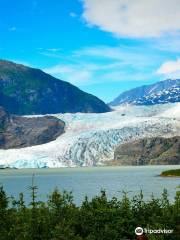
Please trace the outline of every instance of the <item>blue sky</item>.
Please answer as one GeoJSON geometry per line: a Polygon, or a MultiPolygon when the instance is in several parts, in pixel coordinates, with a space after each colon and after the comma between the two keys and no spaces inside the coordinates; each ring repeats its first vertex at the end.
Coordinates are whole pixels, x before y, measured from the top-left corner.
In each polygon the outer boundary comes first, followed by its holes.
{"type": "Polygon", "coordinates": [[[168,78],[175,78],[180,77],[180,4],[179,0],[153,0],[149,1],[139,0],[129,1],[131,0],[55,0],[51,1],[47,0],[0,0],[0,58],[10,60],[28,65],[33,67],[40,68],[56,77],[70,82],[83,90],[93,94],[108,102],[112,100],[123,91],[141,85],[151,83],[168,78]]]}

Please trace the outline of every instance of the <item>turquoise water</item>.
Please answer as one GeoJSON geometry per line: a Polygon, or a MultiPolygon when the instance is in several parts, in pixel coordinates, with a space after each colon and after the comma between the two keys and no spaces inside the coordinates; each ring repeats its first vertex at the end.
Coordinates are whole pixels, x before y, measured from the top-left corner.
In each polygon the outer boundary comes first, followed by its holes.
{"type": "Polygon", "coordinates": [[[159,196],[165,187],[170,195],[170,199],[173,200],[178,185],[180,185],[180,178],[165,178],[157,176],[163,171],[169,169],[179,168],[179,166],[129,166],[127,167],[106,167],[84,168],[71,168],[49,169],[38,169],[0,170],[0,184],[2,184],[9,195],[17,196],[21,192],[25,193],[25,198],[28,202],[30,193],[28,189],[32,182],[32,175],[35,174],[35,183],[38,187],[38,200],[45,200],[50,192],[56,187],[57,187],[61,190],[73,191],[74,199],[77,204],[80,204],[86,195],[91,198],[99,193],[101,189],[106,189],[108,197],[116,196],[121,197],[123,190],[128,192],[130,197],[138,193],[142,188],[145,199],[149,199],[153,192],[154,196],[159,196]]]}

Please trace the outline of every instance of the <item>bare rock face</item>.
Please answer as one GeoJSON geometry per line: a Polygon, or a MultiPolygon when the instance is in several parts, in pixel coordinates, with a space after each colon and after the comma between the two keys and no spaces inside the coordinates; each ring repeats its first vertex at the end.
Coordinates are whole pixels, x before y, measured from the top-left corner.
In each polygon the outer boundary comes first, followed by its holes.
{"type": "Polygon", "coordinates": [[[123,144],[118,146],[115,150],[114,155],[114,159],[111,164],[118,165],[143,165],[154,164],[158,165],[167,164],[180,164],[180,138],[178,135],[177,137],[167,138],[156,137],[152,138],[145,138],[128,143],[123,144]]]}
{"type": "Polygon", "coordinates": [[[64,133],[64,131],[65,123],[62,121],[52,116],[36,117],[31,118],[15,116],[16,115],[9,115],[4,109],[0,107],[0,149],[20,148],[30,146],[42,144],[54,140],[59,136],[64,133]]]}

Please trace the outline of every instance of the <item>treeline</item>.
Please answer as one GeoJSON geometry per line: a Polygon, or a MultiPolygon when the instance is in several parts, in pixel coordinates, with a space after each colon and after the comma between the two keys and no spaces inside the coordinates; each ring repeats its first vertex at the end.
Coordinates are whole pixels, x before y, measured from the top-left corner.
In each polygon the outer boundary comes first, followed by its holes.
{"type": "Polygon", "coordinates": [[[3,240],[122,240],[129,239],[131,240],[136,239],[134,229],[139,226],[149,229],[174,229],[174,234],[149,234],[147,239],[154,240],[178,240],[180,231],[180,192],[176,193],[175,201],[171,202],[168,199],[168,194],[165,189],[161,197],[157,199],[153,197],[148,201],[143,201],[143,192],[131,199],[128,198],[127,193],[124,192],[121,200],[114,197],[109,200],[105,191],[101,191],[100,195],[90,200],[86,197],[80,206],[74,205],[72,193],[65,192],[61,193],[56,189],[48,198],[47,202],[41,202],[37,201],[37,186],[30,187],[31,201],[27,206],[25,202],[23,194],[21,192],[18,199],[8,198],[2,186],[0,189],[0,239],[3,240]]]}

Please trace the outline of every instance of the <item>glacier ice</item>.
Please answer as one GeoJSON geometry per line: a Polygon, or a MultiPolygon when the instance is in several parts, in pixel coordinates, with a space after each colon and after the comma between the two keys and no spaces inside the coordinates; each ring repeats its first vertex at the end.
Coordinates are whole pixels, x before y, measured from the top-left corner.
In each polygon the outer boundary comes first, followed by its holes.
{"type": "Polygon", "coordinates": [[[148,106],[139,106],[123,105],[116,108],[112,112],[99,114],[95,113],[55,114],[53,115],[65,121],[66,125],[65,133],[52,142],[36,146],[18,149],[0,150],[0,165],[3,165],[11,167],[24,168],[61,167],[90,166],[104,165],[107,160],[112,160],[115,147],[123,142],[141,138],[143,137],[162,136],[166,136],[164,137],[179,135],[180,131],[180,103],[174,103],[172,104],[168,104],[148,106]]]}

